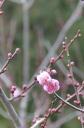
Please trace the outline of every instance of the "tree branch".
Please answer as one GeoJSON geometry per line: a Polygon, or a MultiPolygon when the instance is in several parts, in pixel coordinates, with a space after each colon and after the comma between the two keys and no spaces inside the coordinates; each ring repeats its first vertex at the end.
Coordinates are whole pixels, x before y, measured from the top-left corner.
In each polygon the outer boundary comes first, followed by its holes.
{"type": "Polygon", "coordinates": [[[1,87],[0,88],[0,98],[5,107],[9,113],[12,120],[13,121],[16,128],[22,128],[21,122],[16,112],[13,107],[8,100],[8,99],[1,87]]]}

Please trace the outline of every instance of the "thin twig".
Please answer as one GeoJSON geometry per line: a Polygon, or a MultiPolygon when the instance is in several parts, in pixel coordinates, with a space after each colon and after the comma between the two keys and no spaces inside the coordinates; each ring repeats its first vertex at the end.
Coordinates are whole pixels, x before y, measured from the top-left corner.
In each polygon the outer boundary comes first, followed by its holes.
{"type": "MultiPolygon", "coordinates": [[[[64,100],[65,99],[62,99],[58,94],[54,95],[62,101],[58,106],[57,106],[55,110],[56,112],[60,110],[65,104],[70,105],[68,104],[69,102],[68,101],[75,97],[77,92],[79,93],[80,92],[83,90],[84,86],[83,86],[77,90],[78,91],[73,94],[68,98],[64,100]]],[[[46,122],[51,115],[52,114],[51,110],[50,113],[48,110],[47,114],[44,114],[49,116],[43,116],[46,118],[41,122],[42,124],[45,120],[45,124],[46,122]]],[[[84,110],[77,108],[78,111],[82,111],[84,114],[84,110]]],[[[35,126],[36,122],[34,125],[33,124],[31,128],[35,128],[36,124],[35,126]]],[[[72,105],[69,106],[72,107],[72,105]]],[[[73,108],[75,109],[74,106],[73,108]]],[[[39,124],[38,123],[38,125],[39,125],[39,124]]]]}
{"type": "Polygon", "coordinates": [[[9,64],[12,60],[17,54],[19,50],[18,48],[18,51],[16,49],[15,52],[13,54],[12,53],[10,58],[9,56],[7,60],[1,69],[0,70],[0,75],[5,72],[5,70],[9,64]]]}
{"type": "Polygon", "coordinates": [[[19,95],[15,97],[9,98],[10,103],[11,102],[19,98],[21,98],[21,95],[22,97],[24,93],[25,93],[31,88],[35,85],[36,81],[34,81],[29,85],[28,85],[27,89],[22,91],[19,95]]]}
{"type": "MultiPolygon", "coordinates": [[[[59,99],[72,108],[81,112],[84,113],[84,110],[77,107],[68,102],[66,101],[68,100],[65,100],[56,93],[54,93],[57,98],[59,99]]],[[[76,93],[77,95],[77,92],[76,93]]]]}

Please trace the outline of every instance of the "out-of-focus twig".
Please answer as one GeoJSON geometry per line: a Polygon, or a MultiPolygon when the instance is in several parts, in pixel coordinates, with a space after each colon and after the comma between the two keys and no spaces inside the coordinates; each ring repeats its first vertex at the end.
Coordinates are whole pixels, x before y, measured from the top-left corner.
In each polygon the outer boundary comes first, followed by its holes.
{"type": "Polygon", "coordinates": [[[30,85],[28,85],[27,89],[22,91],[20,94],[15,97],[10,98],[9,101],[11,102],[15,100],[16,99],[23,97],[24,93],[26,93],[29,89],[33,87],[36,82],[37,81],[33,81],[30,85]]]}
{"type": "Polygon", "coordinates": [[[6,71],[8,69],[6,69],[9,64],[12,60],[17,54],[19,52],[19,48],[16,48],[15,52],[12,54],[11,54],[10,58],[9,56],[7,60],[0,70],[0,75],[6,71]]]}
{"type": "Polygon", "coordinates": [[[2,89],[1,87],[0,90],[0,98],[5,107],[9,113],[11,117],[12,121],[13,121],[16,128],[22,128],[21,121],[18,116],[13,107],[8,100],[8,99],[3,90],[2,89]]]}
{"type": "MultiPolygon", "coordinates": [[[[6,74],[2,74],[1,76],[0,74],[0,78],[2,81],[6,86],[6,88],[10,88],[12,86],[12,82],[6,74]]],[[[0,68],[1,70],[1,65],[0,68]]]]}
{"type": "MultiPolygon", "coordinates": [[[[66,104],[73,107],[74,108],[71,104],[70,105],[68,101],[75,97],[76,95],[77,92],[82,92],[81,91],[83,90],[84,86],[80,87],[77,91],[76,93],[75,91],[75,93],[71,95],[71,96],[64,100],[58,95],[55,96],[62,101],[56,108],[54,112],[54,113],[61,109],[65,104],[66,104]]],[[[43,121],[41,123],[45,121],[46,119],[46,122],[51,115],[52,113],[52,111],[48,111],[48,113],[43,117],[45,117],[43,121]],[[47,115],[47,116],[46,117],[46,115],[47,115]]],[[[82,111],[84,114],[84,110],[82,109],[77,108],[78,111],[82,111]]],[[[33,128],[36,128],[34,127],[33,126],[36,126],[35,125],[36,123],[37,125],[37,121],[34,125],[32,125],[32,126],[31,128],[32,128],[33,127],[33,128]]],[[[39,124],[38,123],[38,125],[39,125],[39,124]]]]}
{"type": "Polygon", "coordinates": [[[7,42],[7,49],[11,50],[13,46],[13,42],[14,40],[16,31],[17,23],[16,19],[12,18],[14,19],[11,19],[10,26],[9,36],[7,42]]]}
{"type": "Polygon", "coordinates": [[[55,126],[57,128],[69,121],[76,117],[80,115],[80,112],[76,111],[71,113],[70,113],[62,117],[54,123],[49,122],[49,127],[51,128],[55,126]]]}
{"type": "Polygon", "coordinates": [[[71,27],[81,16],[84,5],[84,3],[83,2],[79,2],[75,10],[74,11],[71,16],[65,24],[58,36],[57,40],[56,41],[52,47],[51,48],[47,55],[42,62],[39,68],[40,70],[43,66],[44,67],[48,64],[50,57],[51,57],[55,55],[55,50],[56,52],[59,47],[60,47],[62,40],[63,42],[63,39],[68,31],[71,27]]]}
{"type": "Polygon", "coordinates": [[[66,101],[68,100],[65,100],[56,93],[55,92],[55,96],[66,104],[72,108],[81,112],[84,113],[84,110],[77,107],[73,105],[68,102],[66,101]]]}
{"type": "Polygon", "coordinates": [[[32,126],[29,128],[35,128],[42,123],[45,119],[46,118],[42,118],[40,119],[32,126]]]}
{"type": "Polygon", "coordinates": [[[0,116],[1,116],[7,119],[11,119],[8,113],[1,109],[0,110],[0,116]]]}
{"type": "MultiPolygon", "coordinates": [[[[67,70],[65,66],[62,61],[63,60],[59,60],[56,64],[65,76],[66,76],[67,70]]],[[[73,70],[73,71],[77,76],[78,74],[78,78],[79,76],[83,81],[84,77],[84,73],[82,72],[74,65],[73,70]]],[[[49,42],[47,40],[44,44],[48,51],[50,50],[51,46],[49,42]]],[[[55,59],[57,57],[57,53],[55,53],[55,59]]]]}
{"type": "MultiPolygon", "coordinates": [[[[60,47],[61,43],[62,42],[64,37],[73,24],[80,18],[84,5],[83,3],[79,2],[76,8],[69,19],[68,20],[59,34],[58,37],[56,41],[50,50],[47,55],[42,62],[42,63],[38,69],[38,70],[44,67],[48,64],[50,57],[55,55],[55,51],[60,47]]],[[[26,109],[28,96],[27,95],[24,99],[24,100],[21,101],[22,105],[24,103],[23,107],[24,105],[23,109],[24,107],[24,113],[26,109]]],[[[36,74],[35,72],[34,76],[36,74]]],[[[31,80],[30,81],[31,83],[31,80]]]]}
{"type": "Polygon", "coordinates": [[[29,77],[29,11],[26,5],[28,3],[26,2],[22,5],[23,15],[23,83],[28,83],[29,77]]]}

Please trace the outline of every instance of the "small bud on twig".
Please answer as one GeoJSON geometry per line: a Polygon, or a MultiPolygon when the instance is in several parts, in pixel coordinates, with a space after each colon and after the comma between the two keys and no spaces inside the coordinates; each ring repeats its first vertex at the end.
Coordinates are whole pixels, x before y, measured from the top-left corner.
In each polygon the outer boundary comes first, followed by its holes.
{"type": "Polygon", "coordinates": [[[74,100],[74,104],[79,105],[80,105],[80,101],[74,100]]]}
{"type": "Polygon", "coordinates": [[[58,59],[63,59],[65,57],[62,55],[58,57],[60,58],[58,59]]]}
{"type": "Polygon", "coordinates": [[[27,90],[28,89],[27,85],[23,85],[22,88],[23,90],[27,90]]]}
{"type": "Polygon", "coordinates": [[[67,98],[70,98],[71,95],[69,94],[67,94],[67,98]]]}
{"type": "Polygon", "coordinates": [[[54,69],[50,71],[50,75],[56,75],[57,73],[58,72],[54,69]]]}
{"type": "Polygon", "coordinates": [[[74,85],[75,87],[79,87],[81,85],[79,83],[75,83],[74,85]]]}
{"type": "Polygon", "coordinates": [[[12,86],[10,89],[10,92],[13,94],[15,92],[16,88],[16,86],[12,86]]]}
{"type": "Polygon", "coordinates": [[[67,76],[68,78],[72,78],[72,74],[69,73],[67,76]]]}
{"type": "Polygon", "coordinates": [[[8,53],[8,59],[12,58],[12,53],[10,53],[12,52],[8,53]]]}
{"type": "Polygon", "coordinates": [[[66,45],[66,41],[65,43],[63,40],[62,45],[66,45]]]}
{"type": "Polygon", "coordinates": [[[16,48],[15,52],[19,52],[20,50],[20,48],[16,48]]]}
{"type": "Polygon", "coordinates": [[[50,64],[54,64],[55,62],[55,58],[53,56],[50,60],[50,64]]]}
{"type": "Polygon", "coordinates": [[[74,61],[71,61],[70,64],[70,66],[74,66],[75,62],[74,64],[74,61]]]}

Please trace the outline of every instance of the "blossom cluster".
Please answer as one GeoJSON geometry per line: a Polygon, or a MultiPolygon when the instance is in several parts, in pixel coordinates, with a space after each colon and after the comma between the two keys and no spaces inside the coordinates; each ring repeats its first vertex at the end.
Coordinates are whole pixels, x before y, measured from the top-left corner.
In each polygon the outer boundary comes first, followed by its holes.
{"type": "Polygon", "coordinates": [[[37,75],[37,80],[39,83],[48,94],[50,94],[54,93],[54,92],[59,90],[60,88],[59,81],[55,79],[53,79],[47,71],[42,71],[42,73],[41,71],[39,75],[37,75]]]}

